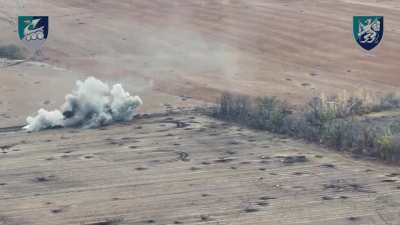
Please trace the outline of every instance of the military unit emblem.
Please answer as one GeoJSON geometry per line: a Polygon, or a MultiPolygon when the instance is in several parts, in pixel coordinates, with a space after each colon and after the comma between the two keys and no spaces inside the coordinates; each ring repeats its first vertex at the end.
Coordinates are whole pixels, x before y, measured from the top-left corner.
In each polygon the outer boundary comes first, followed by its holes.
{"type": "Polygon", "coordinates": [[[376,47],[381,41],[383,37],[384,27],[384,16],[354,16],[353,23],[353,29],[354,37],[359,45],[366,50],[370,50],[376,47]]]}
{"type": "Polygon", "coordinates": [[[20,40],[29,48],[33,51],[37,51],[44,43],[48,36],[49,26],[49,20],[47,16],[18,16],[18,32],[20,40]]]}

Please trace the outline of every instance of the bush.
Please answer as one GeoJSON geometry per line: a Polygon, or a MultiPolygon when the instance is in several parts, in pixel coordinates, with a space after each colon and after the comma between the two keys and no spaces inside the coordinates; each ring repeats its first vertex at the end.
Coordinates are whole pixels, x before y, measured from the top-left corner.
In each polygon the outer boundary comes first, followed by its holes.
{"type": "Polygon", "coordinates": [[[399,161],[400,159],[400,143],[395,141],[395,137],[390,130],[389,128],[385,133],[377,138],[377,142],[378,152],[379,156],[383,159],[393,161],[399,161]]]}
{"type": "Polygon", "coordinates": [[[284,128],[287,123],[287,118],[290,113],[290,111],[286,103],[281,101],[274,97],[270,97],[251,99],[249,97],[240,95],[234,96],[230,94],[225,94],[220,98],[218,106],[214,111],[213,115],[217,118],[238,123],[262,130],[266,130],[274,132],[281,133],[286,129],[290,129],[288,127],[284,128]]]}
{"type": "Polygon", "coordinates": [[[258,129],[262,129],[274,132],[281,133],[288,128],[285,129],[284,126],[287,125],[287,117],[291,114],[287,104],[284,102],[280,101],[275,97],[265,97],[256,99],[256,107],[252,114],[252,119],[253,127],[258,129]]]}
{"type": "Polygon", "coordinates": [[[322,128],[323,124],[324,124],[329,121],[334,119],[337,118],[337,110],[335,102],[328,101],[324,98],[318,97],[314,97],[307,105],[306,112],[305,110],[304,116],[306,120],[310,125],[322,128]]]}
{"type": "Polygon", "coordinates": [[[230,121],[248,121],[251,108],[249,98],[246,96],[241,95],[237,95],[235,96],[228,93],[222,95],[219,102],[219,106],[215,112],[214,111],[214,116],[218,117],[218,118],[230,121]]]}
{"type": "Polygon", "coordinates": [[[390,93],[380,98],[380,100],[379,104],[374,107],[374,111],[381,111],[394,109],[400,107],[400,96],[394,93],[390,93]]]}
{"type": "Polygon", "coordinates": [[[357,138],[355,141],[354,145],[357,152],[357,153],[361,153],[369,155],[375,155],[376,157],[376,151],[375,153],[376,147],[376,141],[380,132],[376,128],[360,124],[359,130],[356,132],[357,138]]]}
{"type": "Polygon", "coordinates": [[[218,104],[214,111],[213,116],[223,120],[234,122],[260,130],[264,130],[310,141],[319,143],[343,151],[349,151],[355,153],[376,156],[386,160],[400,160],[400,140],[398,145],[393,140],[392,130],[400,133],[400,124],[392,124],[389,129],[390,132],[384,131],[377,126],[369,123],[362,122],[358,116],[371,112],[388,109],[400,108],[400,99],[394,95],[388,95],[383,97],[377,102],[366,98],[356,97],[344,97],[332,96],[327,98],[323,96],[312,98],[305,107],[299,109],[292,113],[292,108],[284,101],[282,101],[275,97],[267,97],[252,99],[246,96],[238,95],[224,94],[220,99],[218,104]]]}
{"type": "Polygon", "coordinates": [[[324,124],[321,130],[321,142],[324,143],[329,146],[334,147],[339,150],[343,150],[343,148],[348,147],[353,143],[354,135],[353,137],[352,131],[353,127],[351,122],[341,119],[337,120],[330,121],[324,124]]]}
{"type": "Polygon", "coordinates": [[[320,131],[320,127],[311,125],[304,117],[300,117],[293,116],[290,121],[291,127],[290,132],[287,134],[293,137],[300,138],[301,138],[307,141],[315,142],[320,143],[321,141],[320,131]]]}
{"type": "Polygon", "coordinates": [[[18,46],[14,45],[6,45],[4,46],[0,46],[0,58],[4,58],[12,60],[21,60],[25,58],[24,55],[24,53],[18,46]]]}

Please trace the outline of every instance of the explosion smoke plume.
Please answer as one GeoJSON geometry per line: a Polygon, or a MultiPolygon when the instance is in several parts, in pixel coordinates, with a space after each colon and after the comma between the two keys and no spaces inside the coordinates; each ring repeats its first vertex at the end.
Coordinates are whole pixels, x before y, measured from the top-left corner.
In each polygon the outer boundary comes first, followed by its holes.
{"type": "Polygon", "coordinates": [[[132,120],[136,110],[143,103],[139,96],[132,96],[122,88],[122,84],[116,84],[111,87],[99,80],[93,77],[89,77],[84,81],[77,81],[76,86],[72,93],[67,95],[65,98],[65,103],[62,105],[60,110],[48,111],[41,108],[36,116],[27,118],[27,125],[22,128],[28,131],[38,131],[51,128],[60,127],[75,127],[92,128],[110,124],[114,122],[132,120]]]}

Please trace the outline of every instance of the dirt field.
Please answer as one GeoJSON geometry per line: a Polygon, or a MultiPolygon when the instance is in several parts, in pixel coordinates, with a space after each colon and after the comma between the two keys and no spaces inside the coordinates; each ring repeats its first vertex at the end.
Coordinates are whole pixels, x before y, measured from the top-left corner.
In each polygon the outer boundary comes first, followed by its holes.
{"type": "Polygon", "coordinates": [[[138,119],[130,123],[89,130],[71,129],[49,130],[38,133],[27,133],[11,127],[24,124],[26,116],[33,115],[40,108],[53,109],[59,107],[78,79],[94,76],[109,83],[122,83],[125,89],[143,99],[144,105],[138,113],[161,112],[212,103],[223,91],[254,95],[277,95],[297,104],[313,94],[325,93],[354,92],[364,89],[376,95],[396,90],[399,85],[400,53],[400,2],[393,0],[116,0],[0,0],[0,45],[19,44],[16,32],[16,15],[50,15],[50,36],[39,56],[21,63],[0,58],[0,225],[156,225],[177,224],[250,225],[304,224],[313,225],[400,225],[400,169],[396,167],[350,157],[295,140],[284,139],[264,132],[257,132],[224,124],[196,114],[172,115],[138,119]],[[383,42],[372,52],[364,52],[352,37],[352,19],[354,15],[382,15],[386,18],[383,42]]]}
{"type": "Polygon", "coordinates": [[[277,95],[297,102],[314,93],[336,93],[346,90],[350,92],[363,88],[373,93],[380,93],[395,90],[400,83],[398,78],[400,45],[397,40],[400,33],[400,3],[396,1],[352,0],[333,1],[319,0],[306,1],[272,0],[268,1],[254,0],[185,0],[163,1],[123,0],[110,2],[106,0],[87,1],[73,0],[68,1],[60,0],[0,0],[0,44],[17,43],[15,15],[50,15],[50,36],[39,58],[51,66],[21,65],[0,69],[0,96],[2,119],[1,123],[9,125],[23,122],[27,114],[35,112],[39,106],[54,107],[62,103],[65,93],[70,90],[77,78],[84,78],[90,75],[112,82],[123,82],[130,91],[141,95],[145,101],[144,111],[164,110],[163,104],[184,105],[198,104],[204,101],[214,101],[221,91],[230,91],[253,95],[277,95]],[[353,15],[385,15],[385,29],[384,40],[378,48],[369,53],[362,50],[352,37],[352,19],[353,15]],[[192,97],[200,102],[190,100],[182,102],[182,96],[192,97]]]}
{"type": "Polygon", "coordinates": [[[195,115],[172,115],[137,120],[131,123],[92,130],[61,129],[29,134],[22,132],[0,132],[1,155],[0,162],[0,224],[5,225],[50,225],[75,224],[106,225],[135,224],[139,225],[192,224],[228,225],[304,224],[349,225],[358,224],[393,225],[400,224],[400,171],[398,167],[388,167],[376,163],[357,160],[311,145],[270,135],[264,132],[260,133],[228,125],[195,115]]]}

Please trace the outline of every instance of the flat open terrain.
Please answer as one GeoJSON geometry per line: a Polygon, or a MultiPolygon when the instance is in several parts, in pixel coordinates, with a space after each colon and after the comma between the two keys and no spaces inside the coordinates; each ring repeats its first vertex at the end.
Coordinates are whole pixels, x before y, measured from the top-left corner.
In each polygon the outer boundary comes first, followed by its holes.
{"type": "Polygon", "coordinates": [[[0,160],[0,225],[66,225],[117,225],[121,224],[140,225],[164,224],[256,225],[297,224],[354,225],[358,224],[395,225],[400,224],[400,168],[354,159],[307,144],[274,136],[264,132],[256,132],[226,124],[193,114],[162,116],[138,119],[131,123],[106,127],[102,129],[82,130],[71,129],[51,130],[38,133],[3,131],[0,136],[1,155],[0,160]]]}
{"type": "Polygon", "coordinates": [[[387,0],[177,0],[120,0],[116,1],[102,0],[85,1],[79,0],[0,0],[0,44],[18,43],[15,20],[17,15],[50,15],[50,31],[49,38],[37,60],[44,61],[45,65],[21,64],[0,69],[0,123],[6,125],[22,123],[28,114],[32,114],[40,107],[53,108],[61,104],[65,95],[73,86],[76,79],[92,75],[109,82],[122,82],[128,90],[143,97],[145,104],[143,110],[150,112],[164,110],[163,104],[190,105],[213,101],[223,90],[252,95],[275,95],[286,98],[296,103],[313,94],[320,93],[339,93],[345,90],[352,92],[363,88],[375,94],[395,90],[399,85],[400,53],[400,2],[387,0]],[[357,44],[352,35],[352,19],[354,15],[385,15],[385,32],[383,42],[373,51],[365,52],[357,44]],[[182,103],[182,97],[193,97],[182,103]]]}
{"type": "Polygon", "coordinates": [[[131,123],[90,130],[66,129],[29,133],[3,127],[23,125],[26,117],[35,113],[40,108],[53,109],[59,107],[78,79],[94,76],[111,84],[120,83],[132,94],[141,96],[145,103],[139,113],[158,112],[212,103],[222,92],[227,91],[255,96],[274,95],[299,103],[311,95],[326,93],[354,92],[364,89],[373,94],[395,91],[400,84],[400,1],[389,0],[93,0],[0,0],[0,45],[20,44],[16,32],[16,16],[21,15],[50,15],[50,36],[39,55],[21,62],[0,59],[0,225],[156,225],[177,224],[250,225],[306,224],[313,225],[400,225],[400,169],[380,163],[351,158],[313,145],[228,125],[194,114],[172,115],[137,119],[131,123]],[[382,15],[386,18],[383,42],[372,52],[364,52],[352,37],[353,15],[382,15]]]}

